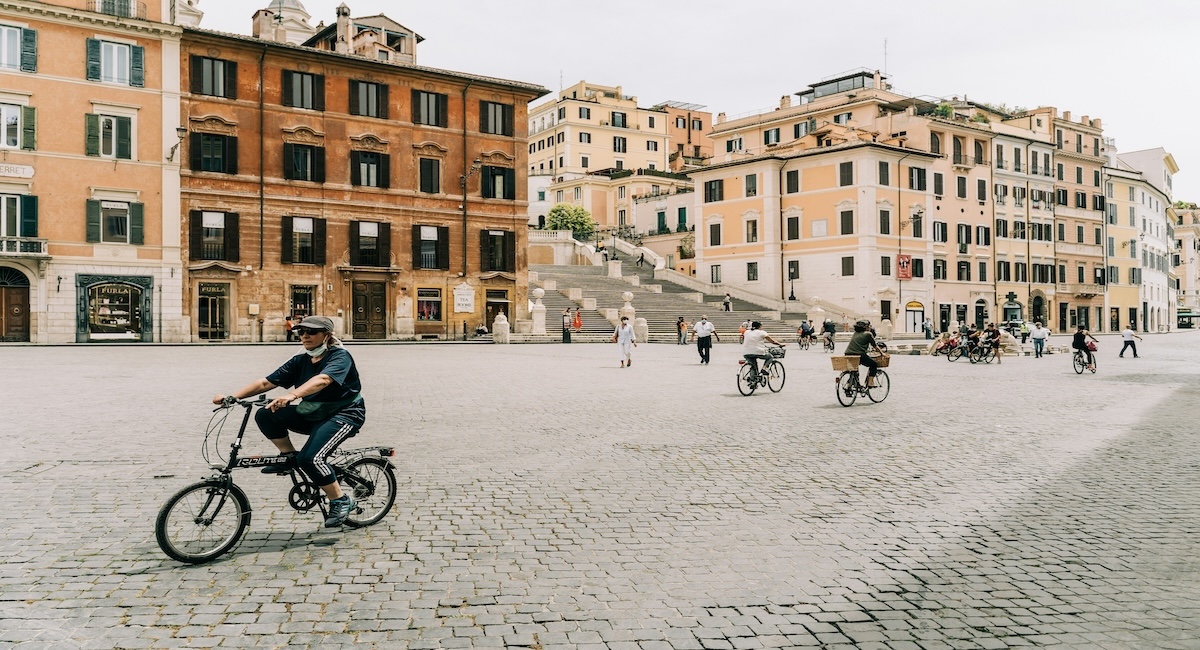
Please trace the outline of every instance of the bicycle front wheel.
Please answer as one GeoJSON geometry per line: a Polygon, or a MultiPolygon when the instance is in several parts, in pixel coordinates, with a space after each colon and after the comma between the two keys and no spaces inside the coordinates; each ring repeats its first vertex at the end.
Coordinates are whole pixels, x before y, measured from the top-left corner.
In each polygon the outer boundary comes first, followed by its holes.
{"type": "Polygon", "coordinates": [[[1081,354],[1077,353],[1073,355],[1073,367],[1076,374],[1081,374],[1085,370],[1086,366],[1085,360],[1081,354]]]}
{"type": "Polygon", "coordinates": [[[1094,374],[1097,370],[1097,354],[1093,353],[1092,358],[1092,362],[1089,369],[1094,374]]]}
{"type": "Polygon", "coordinates": [[[855,402],[858,392],[858,383],[852,371],[844,371],[839,377],[837,383],[837,396],[840,403],[845,407],[849,407],[855,402]]]}
{"type": "Polygon", "coordinates": [[[786,372],[784,366],[778,362],[772,362],[769,367],[767,379],[768,388],[773,392],[778,393],[783,387],[786,380],[786,372]]]}
{"type": "Polygon", "coordinates": [[[963,352],[961,348],[956,347],[949,351],[946,355],[948,361],[952,362],[957,360],[963,356],[963,352]]]}
{"type": "Polygon", "coordinates": [[[213,560],[233,549],[241,539],[250,522],[251,512],[249,501],[243,491],[235,485],[216,480],[207,480],[186,487],[171,497],[159,511],[155,525],[156,540],[163,552],[177,561],[193,564],[199,564],[213,560]]]}
{"type": "Polygon", "coordinates": [[[890,392],[890,378],[884,370],[878,370],[875,380],[875,386],[866,388],[867,395],[872,402],[878,403],[884,401],[890,392]]]}
{"type": "Polygon", "coordinates": [[[757,381],[753,374],[753,369],[748,363],[739,369],[737,377],[737,384],[739,392],[745,396],[751,395],[757,387],[757,381]]]}
{"type": "Polygon", "coordinates": [[[392,508],[397,492],[396,478],[391,465],[381,458],[366,457],[355,461],[347,466],[339,475],[338,479],[344,491],[352,496],[355,504],[345,522],[350,527],[360,527],[372,525],[381,520],[392,508]]]}

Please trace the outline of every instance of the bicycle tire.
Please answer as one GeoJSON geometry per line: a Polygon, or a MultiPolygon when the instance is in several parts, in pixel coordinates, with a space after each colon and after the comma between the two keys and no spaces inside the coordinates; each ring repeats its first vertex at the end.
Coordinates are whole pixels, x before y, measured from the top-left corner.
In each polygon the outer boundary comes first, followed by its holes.
{"type": "Polygon", "coordinates": [[[155,534],[159,547],[171,558],[184,563],[199,564],[214,560],[233,549],[241,540],[251,520],[251,508],[245,493],[236,485],[211,479],[187,486],[173,495],[161,508],[155,521],[155,534]]]}
{"type": "Polygon", "coordinates": [[[826,349],[832,351],[835,349],[835,345],[833,341],[828,341],[823,344],[824,349],[826,349]]]}
{"type": "Polygon", "coordinates": [[[975,348],[969,353],[968,358],[971,364],[975,364],[982,360],[982,354],[979,348],[975,348]]]}
{"type": "Polygon", "coordinates": [[[1092,362],[1089,369],[1093,374],[1096,373],[1098,365],[1097,362],[1097,355],[1093,352],[1092,358],[1092,362]]]}
{"type": "Polygon", "coordinates": [[[809,349],[809,345],[808,341],[802,338],[799,343],[799,346],[801,350],[805,350],[809,349]]]}
{"type": "Polygon", "coordinates": [[[989,365],[996,357],[996,353],[994,349],[989,348],[981,354],[981,360],[989,365]]]}
{"type": "Polygon", "coordinates": [[[868,398],[875,403],[879,403],[885,400],[890,392],[890,379],[885,370],[879,369],[875,378],[876,386],[866,388],[868,398]]]}
{"type": "Polygon", "coordinates": [[[1081,354],[1075,353],[1073,356],[1073,367],[1076,374],[1082,374],[1086,366],[1085,362],[1081,354]]]}
{"type": "Polygon", "coordinates": [[[839,377],[836,384],[838,401],[845,407],[853,405],[857,397],[858,391],[858,383],[854,378],[854,373],[851,371],[843,371],[839,377]]]}
{"type": "Polygon", "coordinates": [[[956,347],[948,352],[946,354],[948,361],[953,362],[957,360],[963,356],[963,352],[961,348],[956,347]]]}
{"type": "Polygon", "coordinates": [[[757,381],[751,377],[752,372],[752,368],[748,363],[739,369],[737,377],[737,384],[739,392],[745,396],[749,396],[754,392],[757,387],[757,381]]]}
{"type": "Polygon", "coordinates": [[[383,519],[393,506],[397,493],[397,482],[392,466],[381,458],[366,457],[358,459],[346,466],[343,472],[339,472],[338,480],[344,491],[350,493],[356,504],[345,521],[346,525],[358,528],[372,525],[383,519]]]}
{"type": "Polygon", "coordinates": [[[776,393],[781,391],[786,381],[786,371],[782,363],[776,362],[771,362],[767,376],[767,385],[771,392],[776,393]]]}

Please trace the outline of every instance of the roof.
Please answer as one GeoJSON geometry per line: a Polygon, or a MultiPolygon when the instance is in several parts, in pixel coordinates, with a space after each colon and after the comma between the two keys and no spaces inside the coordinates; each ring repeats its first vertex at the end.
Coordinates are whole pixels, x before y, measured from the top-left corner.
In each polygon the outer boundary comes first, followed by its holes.
{"type": "MultiPolygon", "coordinates": [[[[362,25],[379,28],[387,31],[409,33],[413,34],[418,44],[426,39],[414,31],[396,22],[383,14],[376,15],[350,19],[351,25],[362,25]]],[[[332,32],[336,32],[336,22],[323,27],[307,40],[304,45],[308,45],[328,36],[332,32]]],[[[294,2],[297,0],[282,0],[286,2],[294,2]]]]}
{"type": "Polygon", "coordinates": [[[719,169],[744,164],[772,160],[787,161],[793,159],[844,151],[861,147],[868,147],[882,149],[898,154],[915,155],[931,158],[941,158],[940,155],[921,150],[902,147],[877,142],[865,141],[853,141],[830,146],[804,149],[789,153],[771,153],[763,155],[749,157],[724,163],[716,163],[690,170],[689,174],[706,172],[710,170],[719,169]]]}

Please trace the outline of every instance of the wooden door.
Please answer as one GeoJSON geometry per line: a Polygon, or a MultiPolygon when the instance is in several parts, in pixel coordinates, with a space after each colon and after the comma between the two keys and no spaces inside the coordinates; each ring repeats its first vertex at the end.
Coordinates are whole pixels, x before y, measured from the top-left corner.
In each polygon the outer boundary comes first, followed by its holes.
{"type": "Polygon", "coordinates": [[[28,342],[30,338],[29,307],[29,287],[0,287],[0,340],[7,341],[28,342]]]}
{"type": "Polygon", "coordinates": [[[353,304],[352,327],[353,339],[382,339],[386,337],[386,282],[354,282],[353,287],[353,304]]]}

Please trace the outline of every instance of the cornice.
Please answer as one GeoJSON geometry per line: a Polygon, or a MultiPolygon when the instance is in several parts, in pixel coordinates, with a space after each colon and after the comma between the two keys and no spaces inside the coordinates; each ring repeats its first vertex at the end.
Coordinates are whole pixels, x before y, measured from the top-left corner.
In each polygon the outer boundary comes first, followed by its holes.
{"type": "Polygon", "coordinates": [[[38,2],[5,1],[0,3],[0,10],[28,16],[49,22],[62,24],[91,25],[107,29],[139,33],[154,37],[179,40],[184,32],[182,27],[170,24],[132,18],[123,18],[85,10],[46,4],[38,2]]]}

